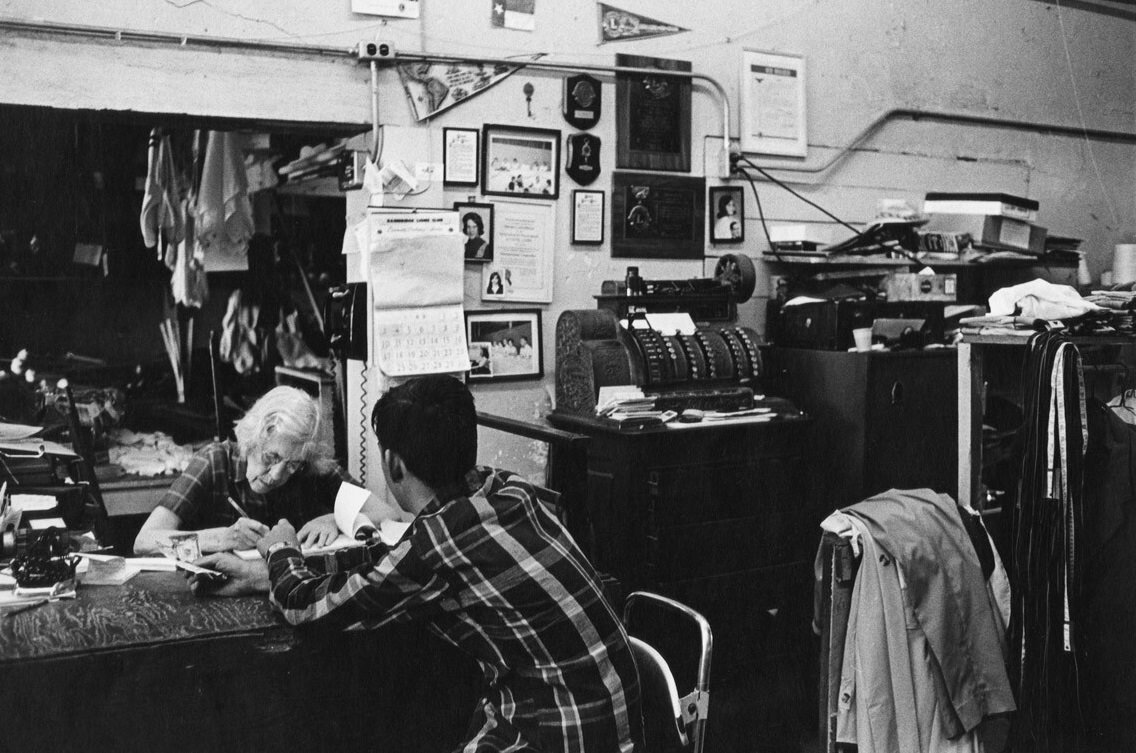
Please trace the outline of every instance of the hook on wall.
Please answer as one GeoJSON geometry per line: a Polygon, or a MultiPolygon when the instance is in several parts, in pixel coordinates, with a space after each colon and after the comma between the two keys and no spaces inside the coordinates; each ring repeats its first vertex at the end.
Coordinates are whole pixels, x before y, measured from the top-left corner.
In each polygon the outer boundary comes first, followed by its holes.
{"type": "Polygon", "coordinates": [[[526,82],[522,89],[526,99],[527,114],[530,119],[533,118],[531,107],[532,97],[535,92],[535,88],[531,82],[526,82]]]}

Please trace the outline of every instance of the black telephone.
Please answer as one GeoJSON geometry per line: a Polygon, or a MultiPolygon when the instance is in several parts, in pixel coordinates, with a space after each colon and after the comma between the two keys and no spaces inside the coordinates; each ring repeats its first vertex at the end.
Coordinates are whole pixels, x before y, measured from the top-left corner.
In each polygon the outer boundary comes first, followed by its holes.
{"type": "Polygon", "coordinates": [[[356,360],[367,360],[367,296],[366,283],[348,283],[330,288],[326,301],[324,314],[325,332],[330,348],[344,358],[356,360]]]}

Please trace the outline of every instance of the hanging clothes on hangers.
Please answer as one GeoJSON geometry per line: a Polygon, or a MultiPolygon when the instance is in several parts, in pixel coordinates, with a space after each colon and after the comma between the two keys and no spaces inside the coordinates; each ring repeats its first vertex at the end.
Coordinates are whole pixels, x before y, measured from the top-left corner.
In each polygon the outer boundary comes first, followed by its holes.
{"type": "Polygon", "coordinates": [[[195,209],[195,238],[206,270],[246,270],[248,266],[248,244],[254,232],[254,224],[248,190],[248,181],[243,152],[244,137],[238,133],[210,131],[205,149],[195,209]]]}
{"type": "Polygon", "coordinates": [[[158,248],[158,259],[163,259],[165,252],[163,245],[179,243],[184,237],[185,218],[182,193],[174,161],[170,136],[158,128],[153,128],[150,133],[148,152],[148,167],[140,218],[141,231],[146,248],[158,248]]]}

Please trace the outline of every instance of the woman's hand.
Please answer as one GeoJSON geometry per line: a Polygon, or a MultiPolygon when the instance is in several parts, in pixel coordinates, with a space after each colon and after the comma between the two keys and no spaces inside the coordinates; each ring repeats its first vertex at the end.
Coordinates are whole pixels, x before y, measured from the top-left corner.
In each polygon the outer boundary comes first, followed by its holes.
{"type": "Polygon", "coordinates": [[[244,550],[255,548],[262,537],[269,532],[268,526],[250,518],[241,517],[227,528],[221,530],[220,540],[216,550],[221,551],[244,550]]]}
{"type": "Polygon", "coordinates": [[[297,534],[301,545],[305,549],[328,545],[337,538],[340,532],[336,523],[334,513],[329,513],[306,522],[297,534]]]}

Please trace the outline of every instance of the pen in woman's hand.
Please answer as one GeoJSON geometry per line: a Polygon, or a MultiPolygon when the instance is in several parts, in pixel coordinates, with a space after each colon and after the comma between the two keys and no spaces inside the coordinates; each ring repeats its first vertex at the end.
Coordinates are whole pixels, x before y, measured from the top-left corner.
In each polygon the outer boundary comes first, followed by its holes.
{"type": "Polygon", "coordinates": [[[227,499],[229,503],[241,516],[246,518],[250,517],[236,501],[232,496],[228,496],[227,499]]]}

